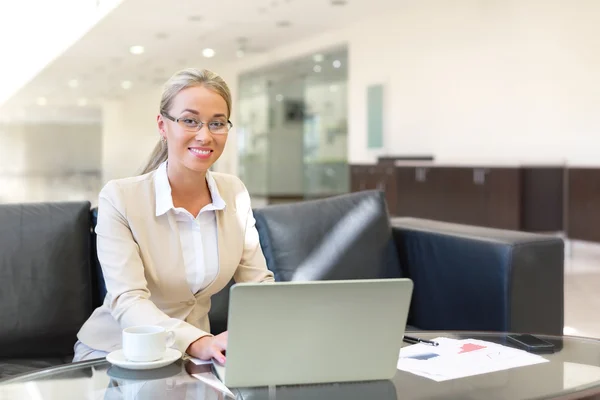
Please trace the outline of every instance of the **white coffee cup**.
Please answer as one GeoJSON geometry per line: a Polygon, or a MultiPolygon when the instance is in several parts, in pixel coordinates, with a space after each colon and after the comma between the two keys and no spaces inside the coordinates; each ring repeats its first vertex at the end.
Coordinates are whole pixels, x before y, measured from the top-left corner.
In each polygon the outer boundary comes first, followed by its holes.
{"type": "Polygon", "coordinates": [[[164,327],[148,325],[149,326],[137,326],[125,328],[122,333],[123,348],[123,352],[127,360],[135,362],[144,362],[155,361],[164,357],[167,347],[173,346],[175,342],[175,333],[172,331],[167,331],[164,327]]]}

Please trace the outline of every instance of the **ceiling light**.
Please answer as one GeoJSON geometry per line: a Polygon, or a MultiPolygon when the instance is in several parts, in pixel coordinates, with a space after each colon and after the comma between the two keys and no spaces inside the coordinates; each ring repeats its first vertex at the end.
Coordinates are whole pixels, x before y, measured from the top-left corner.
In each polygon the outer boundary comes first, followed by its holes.
{"type": "Polygon", "coordinates": [[[277,94],[276,97],[276,101],[280,102],[283,101],[284,97],[282,94],[277,94]]]}
{"type": "Polygon", "coordinates": [[[77,101],[77,105],[80,107],[85,107],[88,103],[86,98],[79,98],[77,101]]]}
{"type": "Polygon", "coordinates": [[[313,71],[317,73],[321,72],[322,68],[320,65],[316,65],[313,67],[313,71]]]}
{"type": "Polygon", "coordinates": [[[128,80],[126,80],[121,82],[121,87],[126,90],[130,89],[132,86],[132,82],[128,80]]]}
{"type": "Polygon", "coordinates": [[[36,100],[37,105],[42,106],[43,106],[47,105],[47,99],[44,97],[38,97],[36,100]]]}
{"type": "Polygon", "coordinates": [[[236,55],[239,59],[240,58],[244,57],[245,53],[242,49],[236,51],[236,55]]]}
{"type": "Polygon", "coordinates": [[[79,85],[79,81],[76,79],[72,79],[68,81],[68,86],[71,88],[77,88],[79,85]]]}
{"type": "Polygon", "coordinates": [[[323,61],[324,60],[324,56],[321,54],[318,53],[313,55],[313,59],[315,63],[319,63],[323,61]]]}
{"type": "Polygon", "coordinates": [[[143,46],[136,45],[130,47],[130,53],[134,55],[138,55],[143,54],[145,50],[143,46]]]}
{"type": "Polygon", "coordinates": [[[203,48],[202,55],[206,58],[210,58],[214,57],[215,53],[215,52],[213,49],[209,48],[205,48],[204,50],[203,48]]]}
{"type": "Polygon", "coordinates": [[[341,61],[339,60],[334,60],[332,64],[335,69],[336,67],[336,69],[341,67],[341,61]]]}

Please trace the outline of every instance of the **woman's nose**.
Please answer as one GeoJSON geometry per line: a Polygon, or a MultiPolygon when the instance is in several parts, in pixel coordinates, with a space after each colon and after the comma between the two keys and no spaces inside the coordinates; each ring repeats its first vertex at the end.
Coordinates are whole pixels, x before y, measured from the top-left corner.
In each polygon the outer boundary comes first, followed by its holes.
{"type": "Polygon", "coordinates": [[[201,128],[197,133],[195,137],[196,139],[197,140],[205,143],[209,143],[212,139],[212,135],[208,128],[207,124],[204,124],[201,128]]]}

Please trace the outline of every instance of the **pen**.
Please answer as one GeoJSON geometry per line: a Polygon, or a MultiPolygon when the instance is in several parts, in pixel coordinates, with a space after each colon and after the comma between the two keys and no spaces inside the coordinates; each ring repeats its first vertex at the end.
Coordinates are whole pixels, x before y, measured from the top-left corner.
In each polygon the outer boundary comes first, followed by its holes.
{"type": "Polygon", "coordinates": [[[432,341],[418,338],[409,336],[404,336],[403,340],[408,343],[413,344],[421,343],[428,344],[433,346],[437,346],[440,344],[439,343],[432,341]]]}

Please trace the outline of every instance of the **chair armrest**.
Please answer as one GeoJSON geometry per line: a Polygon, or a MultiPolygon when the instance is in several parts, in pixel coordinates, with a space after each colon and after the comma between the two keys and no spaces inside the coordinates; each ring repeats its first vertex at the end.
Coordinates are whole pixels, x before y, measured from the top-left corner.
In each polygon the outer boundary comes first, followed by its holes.
{"type": "Polygon", "coordinates": [[[467,330],[521,332],[562,335],[564,322],[564,240],[553,236],[469,226],[412,218],[395,218],[391,220],[393,239],[396,245],[404,275],[414,281],[414,291],[408,323],[424,330],[467,330]]]}

